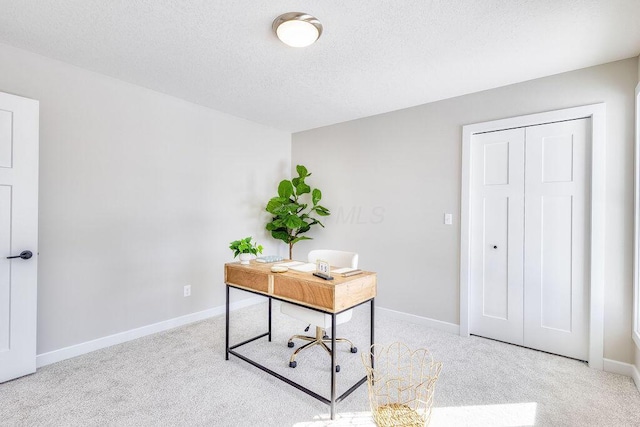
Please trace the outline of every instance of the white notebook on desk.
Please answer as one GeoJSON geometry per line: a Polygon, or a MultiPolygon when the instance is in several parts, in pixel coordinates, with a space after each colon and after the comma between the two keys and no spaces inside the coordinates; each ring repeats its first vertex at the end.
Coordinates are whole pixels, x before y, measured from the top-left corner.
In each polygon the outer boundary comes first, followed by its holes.
{"type": "Polygon", "coordinates": [[[361,269],[346,267],[348,268],[341,268],[334,270],[331,271],[331,273],[339,274],[343,277],[349,277],[361,274],[363,273],[361,269]]]}
{"type": "Polygon", "coordinates": [[[288,262],[278,263],[279,266],[282,266],[291,268],[291,267],[303,265],[304,263],[300,261],[290,261],[288,262]]]}
{"type": "Polygon", "coordinates": [[[314,263],[302,263],[302,264],[288,267],[290,268],[290,269],[301,272],[314,272],[316,269],[316,264],[314,263]]]}
{"type": "Polygon", "coordinates": [[[343,267],[345,268],[340,268],[333,270],[331,270],[331,274],[332,273],[340,274],[347,273],[358,270],[359,269],[348,267],[343,267]]]}

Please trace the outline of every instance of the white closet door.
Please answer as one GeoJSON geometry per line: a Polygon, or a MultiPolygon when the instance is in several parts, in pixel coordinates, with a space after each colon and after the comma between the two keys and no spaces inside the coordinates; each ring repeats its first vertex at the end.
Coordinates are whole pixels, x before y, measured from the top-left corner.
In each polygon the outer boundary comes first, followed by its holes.
{"type": "Polygon", "coordinates": [[[588,118],[530,127],[526,128],[525,216],[526,220],[525,232],[524,317],[524,334],[526,346],[583,360],[588,360],[588,280],[589,228],[590,160],[591,145],[588,118]]]}
{"type": "Polygon", "coordinates": [[[0,93],[0,383],[34,372],[36,367],[37,254],[38,220],[38,141],[39,105],[37,101],[3,93],[0,93]],[[33,256],[28,259],[6,257],[15,256],[26,250],[31,251],[33,256]]]}
{"type": "Polygon", "coordinates": [[[524,192],[524,128],[474,135],[472,140],[471,191],[472,232],[471,241],[470,333],[518,344],[523,344],[523,280],[524,192]]]}

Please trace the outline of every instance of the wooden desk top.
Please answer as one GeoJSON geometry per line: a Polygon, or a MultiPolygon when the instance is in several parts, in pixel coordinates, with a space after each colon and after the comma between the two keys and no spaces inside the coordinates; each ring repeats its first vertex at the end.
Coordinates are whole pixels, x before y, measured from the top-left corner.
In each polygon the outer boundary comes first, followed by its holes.
{"type": "Polygon", "coordinates": [[[249,265],[242,265],[238,262],[225,264],[225,283],[232,286],[245,289],[327,311],[333,313],[339,312],[375,297],[377,290],[377,277],[375,272],[365,272],[361,274],[349,277],[334,276],[334,280],[327,281],[317,277],[308,272],[300,272],[289,269],[286,273],[275,273],[271,272],[272,263],[259,263],[252,260],[249,265]]]}

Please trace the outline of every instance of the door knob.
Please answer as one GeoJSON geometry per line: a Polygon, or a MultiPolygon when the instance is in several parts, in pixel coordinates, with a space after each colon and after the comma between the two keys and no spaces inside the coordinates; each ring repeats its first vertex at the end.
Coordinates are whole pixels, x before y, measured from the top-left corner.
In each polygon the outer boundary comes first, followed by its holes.
{"type": "Polygon", "coordinates": [[[7,259],[21,258],[22,259],[30,259],[32,256],[33,255],[31,251],[27,250],[23,251],[19,254],[20,255],[6,257],[8,258],[7,259]]]}

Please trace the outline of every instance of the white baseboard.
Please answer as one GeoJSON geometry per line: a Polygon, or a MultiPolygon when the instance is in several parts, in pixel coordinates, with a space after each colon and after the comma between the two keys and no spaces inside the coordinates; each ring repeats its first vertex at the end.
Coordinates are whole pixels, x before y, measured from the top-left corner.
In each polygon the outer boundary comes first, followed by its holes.
{"type": "Polygon", "coordinates": [[[607,372],[614,373],[630,377],[634,376],[633,375],[633,371],[634,365],[605,358],[603,361],[603,370],[607,372]]]}
{"type": "MultiPolygon", "coordinates": [[[[115,334],[82,343],[45,353],[36,356],[36,367],[41,367],[101,349],[167,330],[182,326],[226,313],[225,312],[225,305],[216,307],[149,325],[115,334]]],[[[258,296],[231,303],[230,307],[231,311],[260,303],[265,301],[264,297],[258,296]]]]}
{"type": "Polygon", "coordinates": [[[607,372],[614,373],[626,376],[631,377],[640,392],[640,373],[635,365],[617,361],[609,359],[603,359],[603,370],[607,372]]]}
{"type": "MultiPolygon", "coordinates": [[[[226,313],[224,305],[175,318],[127,331],[45,353],[37,355],[35,364],[38,368],[118,344],[206,319],[226,313]]],[[[397,319],[433,328],[442,331],[458,335],[460,330],[459,325],[384,308],[376,306],[376,310],[397,319]]],[[[604,371],[632,377],[636,385],[640,391],[640,373],[634,365],[604,358],[604,371]]],[[[231,310],[235,310],[264,302],[264,297],[258,296],[232,303],[231,310]]]]}
{"type": "Polygon", "coordinates": [[[459,335],[460,329],[459,325],[416,315],[401,312],[381,307],[376,307],[376,310],[386,314],[396,319],[429,327],[445,332],[457,335],[459,335]]]}
{"type": "Polygon", "coordinates": [[[637,388],[640,392],[640,372],[636,366],[634,365],[632,365],[632,376],[631,376],[634,381],[637,388]]]}
{"type": "MultiPolygon", "coordinates": [[[[632,377],[639,391],[640,391],[640,372],[639,370],[640,366],[633,365],[632,373],[632,377]]],[[[640,353],[640,334],[639,336],[636,330],[633,335],[634,341],[636,345],[635,351],[638,356],[640,353]]],[[[635,358],[636,363],[638,363],[638,357],[635,358]]]]}

